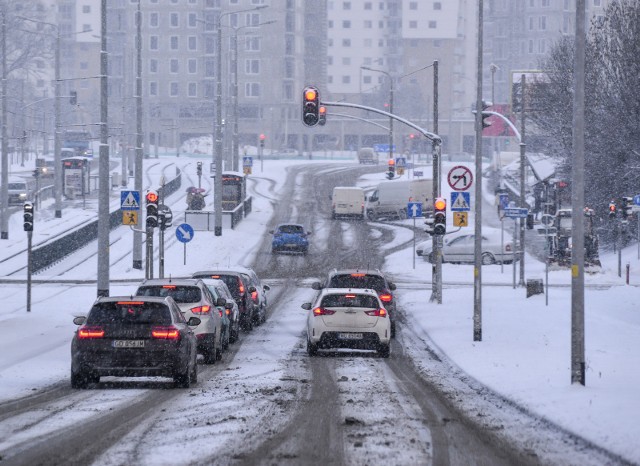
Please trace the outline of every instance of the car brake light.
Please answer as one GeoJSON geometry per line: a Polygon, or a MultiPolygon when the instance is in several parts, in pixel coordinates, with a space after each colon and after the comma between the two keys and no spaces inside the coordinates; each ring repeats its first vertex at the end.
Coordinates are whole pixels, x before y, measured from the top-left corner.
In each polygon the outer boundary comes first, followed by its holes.
{"type": "Polygon", "coordinates": [[[211,307],[207,305],[201,305],[203,306],[199,306],[189,309],[195,314],[204,314],[209,313],[211,307]]]}
{"type": "Polygon", "coordinates": [[[244,286],[241,280],[239,279],[238,278],[239,287],[239,291],[241,295],[244,294],[245,290],[244,286]]]}
{"type": "Polygon", "coordinates": [[[223,317],[223,311],[220,309],[218,309],[219,315],[221,317],[223,317]]]}
{"type": "Polygon", "coordinates": [[[319,307],[313,309],[313,312],[314,316],[328,315],[332,315],[335,314],[335,311],[334,311],[319,307]]]}
{"type": "Polygon", "coordinates": [[[230,315],[230,309],[225,309],[226,313],[226,315],[230,315]]]}
{"type": "Polygon", "coordinates": [[[176,287],[176,285],[162,285],[162,288],[169,289],[175,289],[176,287]]]}
{"type": "Polygon", "coordinates": [[[352,273],[351,276],[354,277],[363,277],[366,275],[363,273],[352,273]]]}
{"type": "Polygon", "coordinates": [[[383,318],[387,316],[387,312],[386,309],[382,308],[374,310],[366,311],[365,312],[366,314],[370,316],[383,317],[383,318]]]}
{"type": "Polygon", "coordinates": [[[255,291],[251,293],[251,296],[254,301],[257,301],[258,295],[257,291],[255,291]]]}
{"type": "Polygon", "coordinates": [[[160,339],[175,340],[179,339],[180,335],[179,330],[172,326],[167,327],[156,327],[152,328],[152,337],[156,339],[160,339]]]}
{"type": "Polygon", "coordinates": [[[103,338],[105,333],[103,328],[99,327],[81,327],[78,331],[78,339],[90,339],[103,338]]]}
{"type": "Polygon", "coordinates": [[[116,303],[119,305],[142,305],[145,303],[141,301],[120,301],[116,303]]]}
{"type": "Polygon", "coordinates": [[[345,298],[354,298],[357,296],[354,294],[349,294],[345,295],[345,298]]]}
{"type": "Polygon", "coordinates": [[[391,302],[393,297],[392,296],[390,293],[383,293],[379,295],[380,300],[386,303],[391,302]]]}
{"type": "Polygon", "coordinates": [[[211,278],[214,279],[219,279],[220,277],[220,275],[211,275],[211,278]]]}

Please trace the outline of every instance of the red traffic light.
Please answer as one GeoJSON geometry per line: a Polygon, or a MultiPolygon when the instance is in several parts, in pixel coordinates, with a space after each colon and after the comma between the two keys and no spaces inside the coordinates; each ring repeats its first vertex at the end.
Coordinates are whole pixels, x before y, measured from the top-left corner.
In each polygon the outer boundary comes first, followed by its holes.
{"type": "Polygon", "coordinates": [[[260,134],[259,139],[262,141],[266,139],[266,138],[265,134],[260,134]]]}
{"type": "Polygon", "coordinates": [[[155,191],[149,191],[148,193],[147,191],[146,198],[147,202],[152,203],[157,203],[158,201],[158,193],[155,191]]]}

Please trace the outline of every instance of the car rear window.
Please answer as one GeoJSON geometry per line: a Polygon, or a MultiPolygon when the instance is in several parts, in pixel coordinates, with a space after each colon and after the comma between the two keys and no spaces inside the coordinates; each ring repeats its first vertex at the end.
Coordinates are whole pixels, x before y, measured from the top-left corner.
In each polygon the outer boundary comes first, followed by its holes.
{"type": "Polygon", "coordinates": [[[385,283],[383,278],[379,276],[356,273],[352,274],[342,275],[336,275],[331,278],[328,287],[331,288],[357,288],[372,289],[377,291],[381,291],[385,289],[385,283]]]}
{"type": "Polygon", "coordinates": [[[218,279],[224,282],[232,295],[235,296],[240,296],[239,284],[239,280],[238,276],[234,275],[216,274],[209,275],[200,275],[195,278],[209,278],[218,279]]]}
{"type": "Polygon", "coordinates": [[[172,323],[170,310],[165,304],[134,301],[129,302],[115,302],[99,303],[93,306],[87,318],[87,325],[108,324],[115,324],[119,323],[128,324],[138,324],[169,325],[172,323]]]}
{"type": "Polygon", "coordinates": [[[153,285],[155,286],[145,286],[139,287],[136,296],[147,296],[162,297],[171,296],[176,303],[193,303],[201,301],[201,290],[196,286],[153,285]]]}
{"type": "Polygon", "coordinates": [[[288,234],[300,234],[304,233],[304,230],[302,226],[292,225],[283,225],[278,228],[278,232],[288,234]]]}
{"type": "Polygon", "coordinates": [[[374,296],[359,294],[348,294],[331,294],[323,297],[321,303],[321,307],[329,308],[334,307],[360,307],[365,308],[376,309],[380,306],[377,300],[374,296]]]}

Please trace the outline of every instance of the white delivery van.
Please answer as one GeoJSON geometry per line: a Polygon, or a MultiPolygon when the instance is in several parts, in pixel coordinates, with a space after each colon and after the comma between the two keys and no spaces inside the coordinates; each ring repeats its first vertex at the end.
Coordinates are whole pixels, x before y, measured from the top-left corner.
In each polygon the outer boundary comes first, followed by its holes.
{"type": "Polygon", "coordinates": [[[332,197],[331,195],[332,205],[332,218],[334,219],[340,217],[351,217],[364,220],[365,196],[363,188],[357,187],[334,187],[332,197]]]}
{"type": "Polygon", "coordinates": [[[377,220],[383,218],[396,218],[403,219],[407,217],[406,209],[409,202],[421,202],[423,206],[423,213],[432,209],[432,197],[433,183],[431,179],[422,179],[410,180],[390,180],[379,183],[375,190],[366,199],[366,205],[365,209],[367,217],[371,220],[377,220]]]}

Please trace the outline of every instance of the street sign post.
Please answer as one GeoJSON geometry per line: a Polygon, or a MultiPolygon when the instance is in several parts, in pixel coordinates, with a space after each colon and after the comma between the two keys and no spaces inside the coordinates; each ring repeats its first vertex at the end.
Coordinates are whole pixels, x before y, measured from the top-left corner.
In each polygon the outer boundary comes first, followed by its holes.
{"type": "Polygon", "coordinates": [[[526,218],[528,214],[528,209],[526,208],[516,208],[511,207],[504,209],[503,213],[505,217],[512,218],[526,218]]]}
{"type": "Polygon", "coordinates": [[[416,228],[416,217],[422,217],[422,202],[409,202],[407,205],[407,218],[413,218],[413,262],[413,267],[415,270],[415,260],[416,252],[415,254],[416,238],[415,234],[416,228]]]}
{"type": "Polygon", "coordinates": [[[473,182],[473,175],[468,167],[464,166],[455,166],[449,171],[447,179],[449,185],[453,190],[458,191],[464,191],[468,190],[471,186],[473,182]]]}
{"type": "Polygon", "coordinates": [[[176,237],[178,241],[182,242],[184,247],[183,256],[184,259],[182,264],[186,265],[186,244],[192,240],[194,236],[194,230],[192,226],[186,223],[181,223],[176,229],[176,237]]]}

